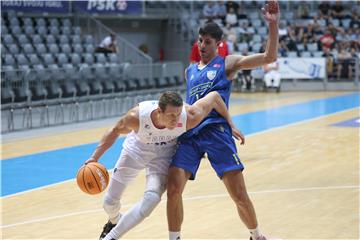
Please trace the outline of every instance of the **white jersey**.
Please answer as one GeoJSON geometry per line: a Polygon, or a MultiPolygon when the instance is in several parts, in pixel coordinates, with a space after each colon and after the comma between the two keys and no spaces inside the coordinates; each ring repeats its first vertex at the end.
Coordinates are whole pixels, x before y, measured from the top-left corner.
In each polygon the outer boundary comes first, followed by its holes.
{"type": "Polygon", "coordinates": [[[137,133],[133,131],[128,134],[123,144],[123,148],[131,155],[135,157],[143,157],[145,153],[146,155],[167,156],[174,154],[177,142],[177,138],[186,131],[186,126],[187,116],[184,104],[181,115],[176,127],[171,130],[166,128],[162,129],[159,129],[155,127],[151,119],[151,114],[154,110],[158,108],[158,101],[145,101],[140,103],[139,104],[139,128],[137,133]]]}

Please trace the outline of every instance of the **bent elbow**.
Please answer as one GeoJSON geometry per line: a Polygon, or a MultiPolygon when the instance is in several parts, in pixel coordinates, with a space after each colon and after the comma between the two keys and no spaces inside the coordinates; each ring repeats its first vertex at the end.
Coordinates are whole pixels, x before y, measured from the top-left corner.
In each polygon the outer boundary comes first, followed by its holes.
{"type": "Polygon", "coordinates": [[[265,63],[268,64],[275,62],[277,59],[277,54],[273,56],[265,56],[265,63]]]}

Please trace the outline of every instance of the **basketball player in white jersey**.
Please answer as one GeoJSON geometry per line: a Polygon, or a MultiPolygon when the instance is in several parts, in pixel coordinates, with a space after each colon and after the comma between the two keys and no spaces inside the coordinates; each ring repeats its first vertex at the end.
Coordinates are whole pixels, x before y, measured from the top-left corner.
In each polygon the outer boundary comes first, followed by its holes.
{"type": "Polygon", "coordinates": [[[107,240],[120,238],[128,231],[145,219],[155,208],[159,204],[162,195],[166,189],[168,170],[171,159],[175,152],[177,143],[176,138],[188,130],[196,126],[214,109],[227,120],[231,127],[235,138],[239,139],[243,142],[244,138],[240,131],[236,129],[227,110],[226,106],[218,92],[212,92],[192,105],[184,104],[180,95],[175,92],[166,92],[161,95],[158,101],[147,101],[139,103],[139,105],[129,110],[127,114],[120,119],[116,125],[105,134],[91,157],[85,163],[98,161],[105,151],[111,147],[120,134],[127,134],[120,157],[115,167],[110,183],[109,188],[105,195],[103,205],[104,209],[109,216],[109,220],[105,225],[99,239],[107,240]],[[123,215],[120,214],[120,200],[126,187],[138,174],[142,169],[146,169],[146,186],[143,198],[123,215]]]}

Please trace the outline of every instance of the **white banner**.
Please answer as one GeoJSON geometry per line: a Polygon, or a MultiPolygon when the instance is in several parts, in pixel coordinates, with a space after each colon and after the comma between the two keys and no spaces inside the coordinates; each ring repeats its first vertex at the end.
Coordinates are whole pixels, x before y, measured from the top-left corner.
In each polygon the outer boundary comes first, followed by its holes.
{"type": "Polygon", "coordinates": [[[326,64],[326,58],[278,58],[279,66],[279,70],[281,75],[281,79],[308,79],[321,78],[325,78],[326,64]]]}

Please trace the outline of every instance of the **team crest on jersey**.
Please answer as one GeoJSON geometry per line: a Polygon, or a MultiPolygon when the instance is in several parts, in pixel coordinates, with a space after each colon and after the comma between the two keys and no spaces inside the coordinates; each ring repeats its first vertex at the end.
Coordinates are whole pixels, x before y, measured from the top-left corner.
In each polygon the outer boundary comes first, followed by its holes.
{"type": "Polygon", "coordinates": [[[215,70],[210,70],[212,71],[207,71],[207,77],[209,80],[213,80],[216,76],[217,71],[215,70]]]}

